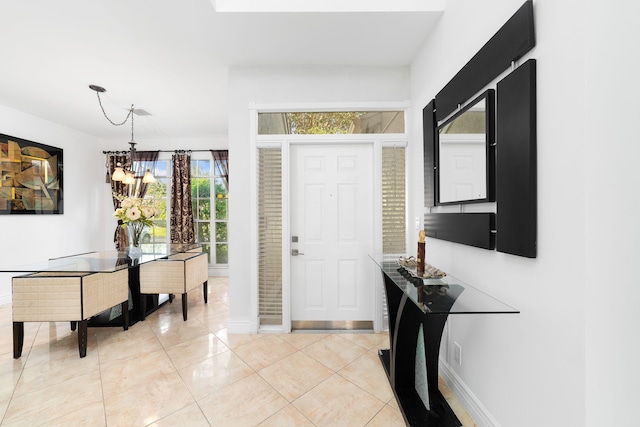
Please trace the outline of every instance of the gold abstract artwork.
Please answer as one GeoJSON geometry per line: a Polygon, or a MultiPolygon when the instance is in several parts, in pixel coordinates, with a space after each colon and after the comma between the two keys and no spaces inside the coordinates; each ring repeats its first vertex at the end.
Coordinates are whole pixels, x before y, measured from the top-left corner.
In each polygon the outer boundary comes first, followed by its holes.
{"type": "Polygon", "coordinates": [[[62,149],[48,146],[0,134],[0,214],[16,214],[21,213],[30,214],[62,213],[62,149]]]}

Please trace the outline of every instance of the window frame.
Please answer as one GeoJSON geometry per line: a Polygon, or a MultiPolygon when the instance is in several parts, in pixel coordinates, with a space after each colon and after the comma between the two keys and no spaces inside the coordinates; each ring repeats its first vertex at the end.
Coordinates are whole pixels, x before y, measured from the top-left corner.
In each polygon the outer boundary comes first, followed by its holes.
{"type": "MultiPolygon", "coordinates": [[[[191,169],[193,172],[193,163],[200,161],[209,161],[209,175],[199,175],[194,177],[192,173],[191,180],[206,177],[210,180],[209,190],[210,210],[209,219],[202,221],[198,219],[197,210],[197,203],[193,203],[194,229],[197,243],[202,243],[209,246],[209,268],[215,268],[228,269],[228,232],[229,228],[228,224],[229,220],[229,194],[227,189],[226,193],[227,213],[226,219],[217,219],[215,213],[215,201],[217,196],[215,186],[216,179],[223,177],[220,175],[216,175],[215,161],[209,151],[191,152],[191,169]],[[198,222],[208,222],[210,229],[210,242],[198,242],[198,222]],[[226,223],[227,231],[227,240],[223,242],[216,241],[215,231],[217,223],[226,223]],[[227,245],[227,263],[217,263],[217,245],[223,243],[227,245]]],[[[154,175],[158,178],[166,179],[166,191],[165,202],[166,210],[165,215],[166,231],[166,241],[161,243],[152,241],[153,244],[164,244],[169,243],[171,230],[170,226],[171,184],[172,170],[171,153],[165,152],[161,152],[158,158],[154,175]],[[157,168],[159,163],[165,163],[166,176],[157,174],[157,168]]],[[[154,233],[152,239],[156,236],[154,233]]]]}

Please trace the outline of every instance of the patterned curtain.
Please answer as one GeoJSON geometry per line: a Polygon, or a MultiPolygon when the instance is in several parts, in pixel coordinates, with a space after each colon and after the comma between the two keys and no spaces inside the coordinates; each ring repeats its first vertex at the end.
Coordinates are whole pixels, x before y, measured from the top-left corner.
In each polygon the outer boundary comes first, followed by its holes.
{"type": "Polygon", "coordinates": [[[210,150],[214,160],[214,164],[216,175],[222,175],[224,179],[224,182],[226,190],[229,191],[229,179],[228,156],[228,150],[210,150]]]}
{"type": "Polygon", "coordinates": [[[153,173],[155,169],[156,163],[159,156],[159,151],[136,151],[135,155],[135,159],[133,163],[133,168],[134,176],[136,181],[134,193],[138,198],[144,198],[148,187],[148,183],[143,183],[142,180],[147,169],[148,169],[153,173]]]}
{"type": "MultiPolygon", "coordinates": [[[[123,221],[119,221],[114,233],[114,240],[115,246],[118,251],[124,250],[129,244],[127,231],[121,227],[123,221]]],[[[109,175],[111,177],[118,162],[123,166],[127,163],[128,155],[107,154],[107,160],[109,175]]],[[[129,186],[118,181],[111,180],[111,187],[112,193],[127,195],[129,190],[129,186]]],[[[113,197],[113,201],[114,211],[120,207],[120,201],[113,197]]]]}
{"type": "Polygon", "coordinates": [[[191,191],[191,169],[190,171],[191,158],[190,154],[181,153],[177,153],[172,156],[172,170],[173,168],[172,181],[171,210],[171,243],[195,243],[195,238],[191,191]]]}

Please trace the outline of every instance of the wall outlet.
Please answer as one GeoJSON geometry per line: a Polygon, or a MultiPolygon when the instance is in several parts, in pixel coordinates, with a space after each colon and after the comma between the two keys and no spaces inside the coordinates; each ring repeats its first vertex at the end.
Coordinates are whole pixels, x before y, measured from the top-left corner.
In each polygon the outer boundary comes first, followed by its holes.
{"type": "Polygon", "coordinates": [[[457,363],[460,367],[462,363],[462,350],[460,345],[456,342],[454,342],[454,359],[457,363]]]}
{"type": "Polygon", "coordinates": [[[415,219],[415,226],[416,230],[420,230],[420,219],[421,218],[417,217],[415,219]]]}

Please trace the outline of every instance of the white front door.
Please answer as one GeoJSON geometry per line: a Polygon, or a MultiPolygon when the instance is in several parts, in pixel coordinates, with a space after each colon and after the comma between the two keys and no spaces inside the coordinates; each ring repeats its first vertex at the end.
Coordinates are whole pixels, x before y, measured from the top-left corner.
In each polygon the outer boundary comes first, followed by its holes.
{"type": "Polygon", "coordinates": [[[327,322],[338,325],[343,321],[372,321],[374,317],[374,270],[368,260],[368,254],[372,252],[374,239],[373,178],[373,144],[351,144],[347,145],[292,145],[290,161],[291,167],[290,181],[291,231],[291,316],[292,324],[307,322],[327,322]],[[297,250],[299,255],[292,255],[297,250]]]}

